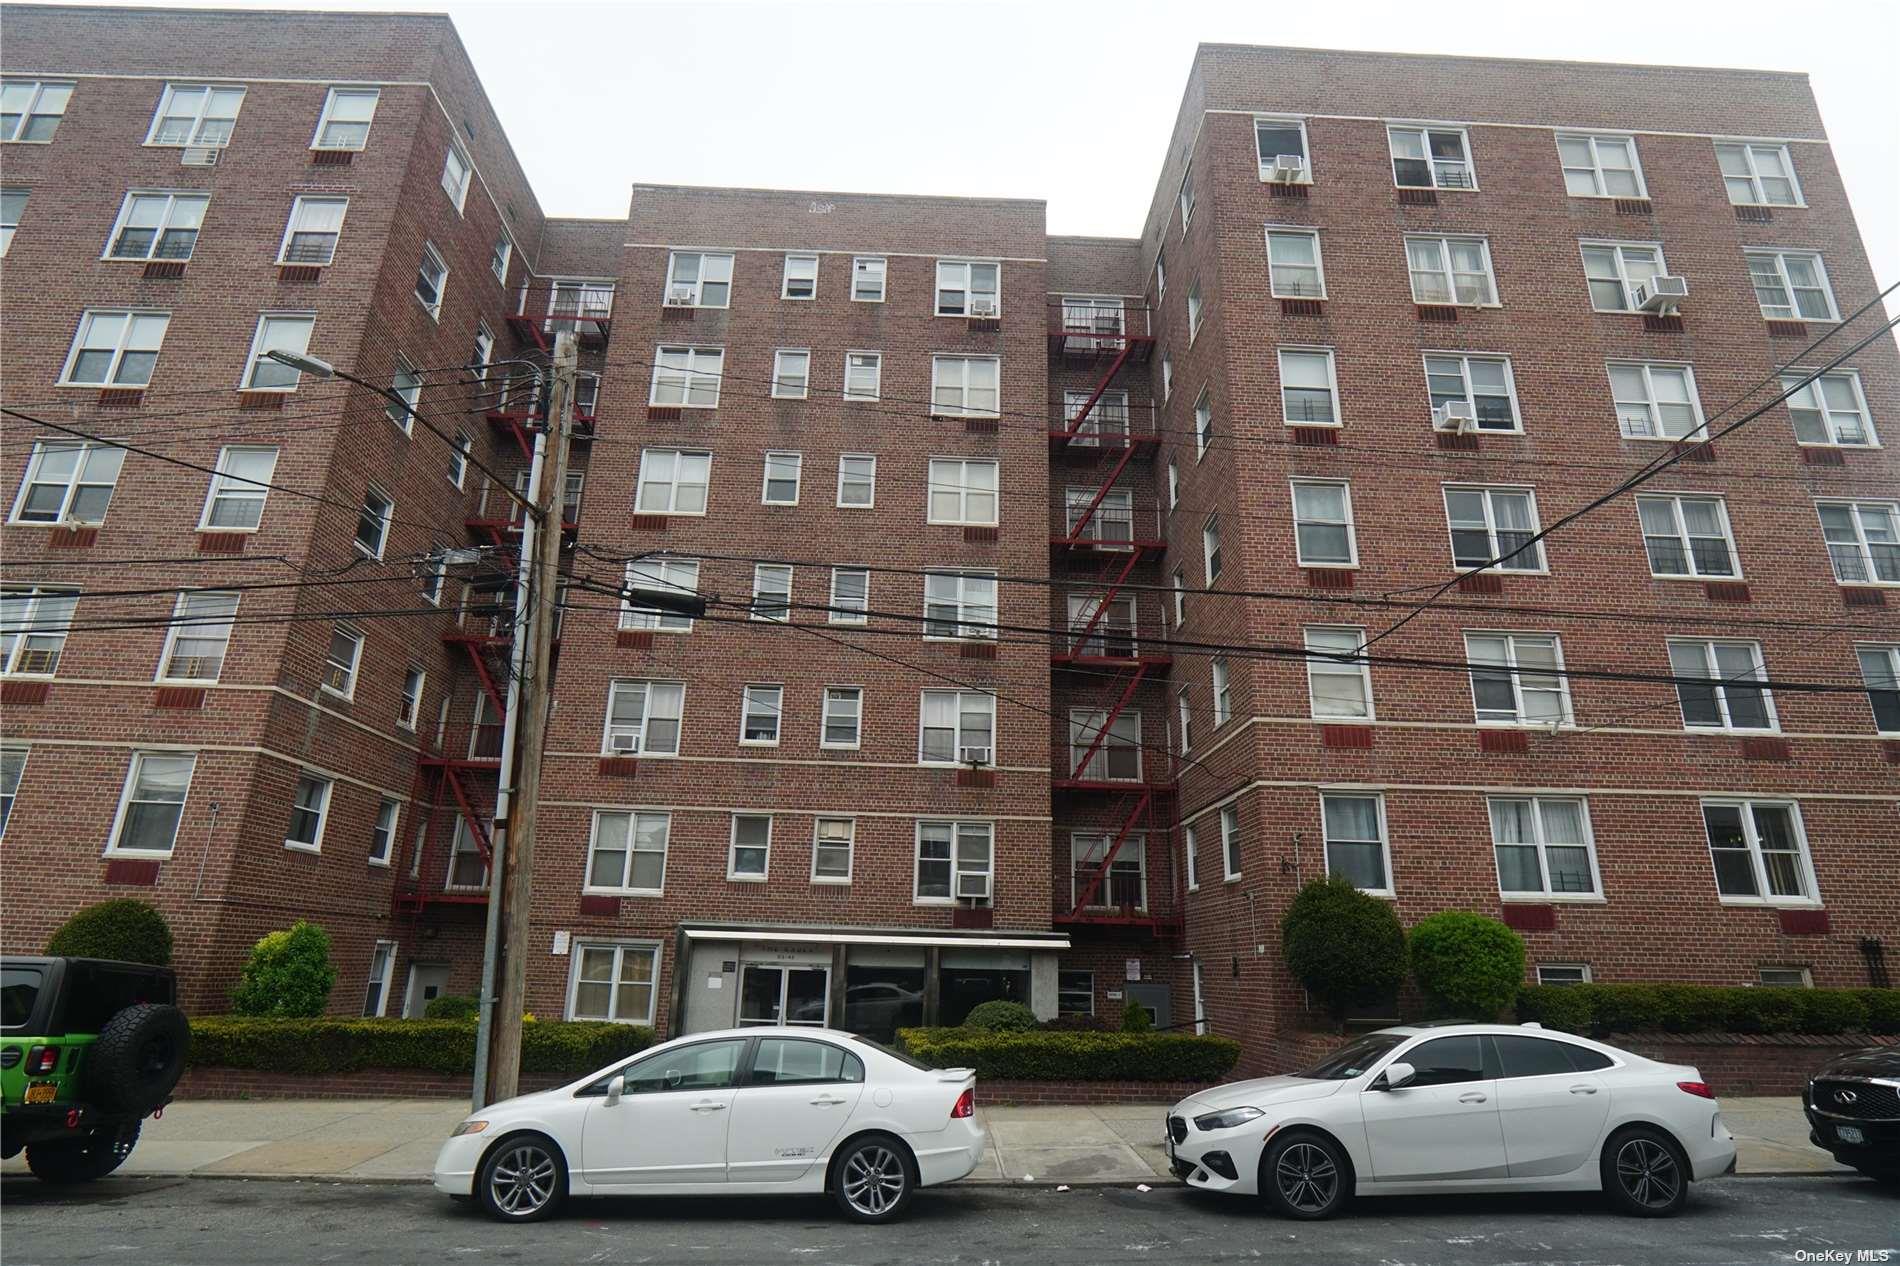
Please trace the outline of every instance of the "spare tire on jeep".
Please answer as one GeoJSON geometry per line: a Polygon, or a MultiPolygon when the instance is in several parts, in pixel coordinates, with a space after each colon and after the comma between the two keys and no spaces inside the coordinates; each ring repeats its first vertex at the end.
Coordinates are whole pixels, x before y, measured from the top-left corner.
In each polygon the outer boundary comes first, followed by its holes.
{"type": "Polygon", "coordinates": [[[82,1073],[85,1096],[105,1111],[142,1117],[164,1106],[182,1073],[190,1039],[189,1025],[183,1011],[170,1005],[141,1003],[119,1010],[103,1027],[96,1042],[85,1052],[82,1073]]]}

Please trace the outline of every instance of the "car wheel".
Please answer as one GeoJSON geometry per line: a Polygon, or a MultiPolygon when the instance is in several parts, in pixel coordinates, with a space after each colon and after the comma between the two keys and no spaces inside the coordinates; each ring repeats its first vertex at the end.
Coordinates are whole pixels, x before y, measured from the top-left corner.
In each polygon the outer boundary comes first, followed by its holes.
{"type": "Polygon", "coordinates": [[[140,1135],[141,1123],[136,1119],[117,1125],[97,1128],[79,1137],[29,1144],[25,1149],[28,1168],[40,1181],[54,1185],[70,1185],[95,1181],[115,1171],[130,1154],[140,1135]]]}
{"type": "Polygon", "coordinates": [[[1261,1163],[1261,1190],[1276,1213],[1296,1219],[1315,1220],[1331,1218],[1343,1210],[1349,1198],[1349,1164],[1336,1143],[1315,1134],[1295,1134],[1279,1139],[1269,1147],[1261,1163]]]}
{"type": "Polygon", "coordinates": [[[1639,1127],[1616,1134],[1605,1147],[1600,1164],[1602,1186],[1611,1204],[1621,1213],[1641,1217],[1660,1217],[1676,1215],[1686,1202],[1689,1174],[1675,1141],[1661,1131],[1650,1127],[1639,1127]]]}
{"type": "Polygon", "coordinates": [[[883,1136],[872,1136],[855,1141],[840,1152],[833,1164],[831,1188],[838,1206],[849,1220],[867,1223],[887,1222],[896,1219],[908,1205],[916,1185],[908,1155],[894,1139],[883,1136]]]}
{"type": "Polygon", "coordinates": [[[106,1023],[85,1056],[80,1075],[86,1096],[110,1112],[142,1117],[165,1105],[182,1074],[190,1037],[188,1020],[178,1007],[156,1004],[137,1004],[118,1011],[106,1023]]]}
{"type": "Polygon", "coordinates": [[[506,1138],[493,1149],[479,1171],[476,1194],[485,1210],[493,1217],[506,1222],[531,1222],[549,1217],[565,1197],[567,1176],[561,1151],[549,1138],[534,1133],[506,1138]]]}

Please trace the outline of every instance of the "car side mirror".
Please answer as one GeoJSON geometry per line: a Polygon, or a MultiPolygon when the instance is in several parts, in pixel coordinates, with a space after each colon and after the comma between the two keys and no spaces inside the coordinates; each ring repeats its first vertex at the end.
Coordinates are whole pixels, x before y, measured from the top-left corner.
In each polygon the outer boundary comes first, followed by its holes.
{"type": "Polygon", "coordinates": [[[605,1106],[612,1106],[618,1103],[625,1092],[625,1076],[616,1074],[609,1082],[606,1091],[604,1102],[605,1106]]]}
{"type": "Polygon", "coordinates": [[[1414,1066],[1406,1062],[1400,1061],[1387,1065],[1375,1088],[1389,1091],[1399,1089],[1412,1082],[1417,1074],[1414,1066]]]}

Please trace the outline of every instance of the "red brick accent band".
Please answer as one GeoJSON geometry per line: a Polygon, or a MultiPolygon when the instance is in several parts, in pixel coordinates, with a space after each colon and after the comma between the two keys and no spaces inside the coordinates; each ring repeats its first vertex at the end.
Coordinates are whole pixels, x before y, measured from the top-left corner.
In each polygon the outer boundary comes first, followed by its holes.
{"type": "Polygon", "coordinates": [[[1479,729],[1478,734],[1480,751],[1495,753],[1527,753],[1529,749],[1529,734],[1521,730],[1495,729],[1479,729]]]}
{"type": "Polygon", "coordinates": [[[0,704],[12,706],[36,706],[45,704],[50,694],[50,683],[43,681],[0,681],[0,704]]]}
{"type": "Polygon", "coordinates": [[[204,708],[207,695],[206,689],[201,687],[160,686],[155,689],[154,706],[163,709],[176,709],[195,710],[204,708]]]}
{"type": "Polygon", "coordinates": [[[1328,724],[1320,726],[1322,746],[1331,749],[1355,749],[1368,750],[1374,747],[1374,728],[1368,725],[1342,725],[1328,724]]]}
{"type": "Polygon", "coordinates": [[[128,859],[114,859],[107,862],[104,874],[104,883],[112,885],[141,886],[155,886],[160,872],[160,862],[156,860],[128,859]]]}
{"type": "Polygon", "coordinates": [[[1556,911],[1554,905],[1542,904],[1505,903],[1502,908],[1503,922],[1509,927],[1517,931],[1540,932],[1555,931],[1557,924],[1556,911]]]}
{"type": "Polygon", "coordinates": [[[93,547],[97,542],[98,530],[92,527],[56,527],[49,532],[47,544],[49,548],[69,548],[80,549],[93,547]]]}

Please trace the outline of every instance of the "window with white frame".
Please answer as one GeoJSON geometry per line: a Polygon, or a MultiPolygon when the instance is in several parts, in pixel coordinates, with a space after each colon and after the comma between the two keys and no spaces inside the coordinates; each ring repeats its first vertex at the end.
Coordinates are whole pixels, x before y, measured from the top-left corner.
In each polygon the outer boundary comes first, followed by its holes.
{"type": "MultiPolygon", "coordinates": [[[[348,198],[298,196],[294,201],[280,248],[277,263],[295,265],[327,265],[333,262],[348,203],[348,198]]],[[[424,273],[428,270],[427,258],[433,249],[425,245],[424,273]]],[[[419,277],[418,292],[420,298],[421,282],[419,277]]]]}
{"type": "Polygon", "coordinates": [[[1585,241],[1579,246],[1593,310],[1601,312],[1629,312],[1637,309],[1636,289],[1667,270],[1659,244],[1585,241]]]}
{"type": "Polygon", "coordinates": [[[637,895],[657,895],[662,891],[666,857],[670,831],[670,814],[662,812],[598,811],[593,814],[585,891],[637,895]]]}
{"type": "Polygon", "coordinates": [[[26,189],[0,189],[0,258],[4,258],[23,215],[28,202],[30,191],[26,189]]]}
{"type": "Polygon", "coordinates": [[[496,239],[491,254],[491,271],[498,281],[505,286],[512,255],[512,243],[505,233],[496,239]]]}
{"type": "Polygon", "coordinates": [[[1444,491],[1455,566],[1462,567],[1484,567],[1489,562],[1496,571],[1541,572],[1545,567],[1542,543],[1533,539],[1539,530],[1534,496],[1529,489],[1482,486],[1447,486],[1444,491]]]}
{"type": "Polygon", "coordinates": [[[259,526],[278,455],[277,447],[228,446],[221,449],[199,525],[202,531],[249,531],[259,526]]]}
{"type": "Polygon", "coordinates": [[[821,748],[856,749],[860,744],[862,720],[863,688],[834,686],[824,690],[821,720],[821,748]]]}
{"type": "Polygon", "coordinates": [[[1069,713],[1069,765],[1072,778],[1091,781],[1140,781],[1142,776],[1142,719],[1139,710],[1125,709],[1111,719],[1107,710],[1071,709],[1069,713]]]}
{"type": "Polygon", "coordinates": [[[60,381],[62,385],[135,388],[148,386],[170,319],[169,312],[87,310],[82,317],[60,381]]]}
{"type": "Polygon", "coordinates": [[[1900,733],[1900,644],[1892,645],[1860,645],[1855,649],[1877,730],[1884,734],[1900,733]]]}
{"type": "Polygon", "coordinates": [[[659,970],[659,950],[657,946],[610,943],[595,944],[577,943],[573,951],[573,978],[570,989],[567,1018],[651,1026],[655,1017],[655,1000],[659,970]]]}
{"type": "Polygon", "coordinates": [[[1195,828],[1191,825],[1184,825],[1182,830],[1184,867],[1186,888],[1190,893],[1199,889],[1198,869],[1198,843],[1195,828]]]}
{"type": "Polygon", "coordinates": [[[1757,984],[1763,987],[1776,988],[1813,988],[1810,970],[1806,967],[1798,966],[1760,966],[1757,972],[1757,984]]]}
{"type": "Polygon", "coordinates": [[[0,142],[45,143],[52,141],[74,89],[73,83],[9,79],[0,82],[0,142]]]}
{"type": "Polygon", "coordinates": [[[425,242],[423,249],[414,290],[415,295],[432,318],[439,319],[448,275],[448,268],[437,249],[430,242],[425,242]]]}
{"type": "Polygon", "coordinates": [[[1177,508],[1179,503],[1179,472],[1174,458],[1170,456],[1166,464],[1165,482],[1167,501],[1167,507],[1170,512],[1177,508]]]}
{"type": "Polygon", "coordinates": [[[1453,353],[1431,353],[1423,357],[1430,405],[1435,409],[1444,404],[1462,402],[1469,406],[1478,430],[1503,433],[1521,430],[1511,364],[1507,357],[1453,353]]]}
{"type": "Polygon", "coordinates": [[[1184,237],[1196,203],[1195,189],[1191,161],[1183,172],[1177,195],[1177,206],[1180,217],[1180,231],[1184,237]]]}
{"type": "Polygon", "coordinates": [[[419,564],[419,581],[421,597],[432,606],[439,606],[447,572],[447,564],[441,557],[433,557],[422,560],[419,564]]]}
{"type": "Polygon", "coordinates": [[[657,349],[649,403],[657,407],[716,408],[719,402],[723,376],[724,349],[719,347],[663,346],[657,349]]]}
{"type": "Polygon", "coordinates": [[[1126,910],[1146,909],[1145,865],[1146,835],[1137,831],[1122,836],[1105,875],[1103,869],[1117,838],[1114,834],[1077,832],[1070,835],[1071,874],[1071,905],[1081,907],[1085,899],[1091,909],[1116,908],[1126,910]]]}
{"type": "Polygon", "coordinates": [[[883,302],[886,294],[887,261],[884,257],[858,256],[853,258],[851,300],[858,302],[883,302]]]}
{"type": "Polygon", "coordinates": [[[875,400],[881,397],[881,352],[854,351],[846,353],[843,396],[849,400],[875,400]]]}
{"type": "Polygon", "coordinates": [[[1101,490],[1084,487],[1069,487],[1065,492],[1066,530],[1073,538],[1112,547],[1133,540],[1133,492],[1128,489],[1101,490]]]}
{"type": "Polygon", "coordinates": [[[381,559],[386,543],[395,505],[388,496],[373,486],[366,490],[355,533],[354,543],[361,552],[373,559],[381,559]]]}
{"type": "Polygon", "coordinates": [[[1172,391],[1173,371],[1171,358],[1163,354],[1161,358],[1161,369],[1162,399],[1164,404],[1171,399],[1172,391]]]}
{"type": "Polygon", "coordinates": [[[346,698],[353,696],[364,640],[360,634],[347,628],[339,627],[334,630],[326,654],[321,685],[324,691],[346,698]]]}
{"type": "Polygon", "coordinates": [[[1311,231],[1269,228],[1266,232],[1271,294],[1277,298],[1321,299],[1326,298],[1319,235],[1311,231]]]}
{"type": "Polygon", "coordinates": [[[925,640],[992,639],[998,637],[996,574],[990,571],[928,571],[925,576],[924,591],[925,616],[923,634],[925,640]]]}
{"type": "MultiPolygon", "coordinates": [[[[450,852],[444,886],[449,890],[472,891],[486,889],[489,884],[489,866],[485,859],[482,839],[470,825],[467,818],[458,813],[453,827],[450,852]]],[[[418,847],[423,843],[419,836],[418,847]]]]}
{"type": "Polygon", "coordinates": [[[1735,205],[1802,206],[1802,195],[1794,171],[1789,149],[1786,145],[1773,142],[1718,142],[1715,146],[1716,156],[1729,201],[1735,205]]]}
{"type": "Polygon", "coordinates": [[[1487,800],[1500,892],[1506,898],[1532,896],[1561,898],[1601,895],[1586,805],[1582,799],[1539,796],[1496,796],[1487,800]]]}
{"type": "Polygon", "coordinates": [[[1227,882],[1239,879],[1242,873],[1242,847],[1239,828],[1238,808],[1230,804],[1219,811],[1219,823],[1223,863],[1223,877],[1227,882]]]}
{"type": "Polygon", "coordinates": [[[732,818],[727,878],[731,880],[762,881],[768,877],[772,819],[770,815],[748,814],[734,814],[732,818]]]}
{"type": "Polygon", "coordinates": [[[226,654],[240,597],[237,593],[195,591],[179,593],[159,663],[158,680],[198,682],[218,680],[226,654]]]}
{"type": "Polygon", "coordinates": [[[1260,179],[1271,180],[1278,161],[1282,157],[1297,159],[1299,170],[1297,182],[1311,183],[1311,169],[1304,121],[1299,119],[1257,117],[1254,121],[1256,149],[1260,179]]]}
{"type": "Polygon", "coordinates": [[[1192,706],[1190,688],[1183,686],[1177,693],[1177,701],[1176,717],[1180,753],[1185,754],[1190,750],[1192,739],[1192,706]]]}
{"type": "Polygon", "coordinates": [[[1213,434],[1213,424],[1211,398],[1208,389],[1203,388],[1194,405],[1194,433],[1197,460],[1203,458],[1211,445],[1213,434]]]}
{"type": "Polygon", "coordinates": [[[1076,635],[1068,644],[1069,653],[1083,657],[1133,658],[1137,652],[1137,623],[1135,598],[1127,593],[1107,600],[1101,594],[1069,594],[1068,599],[1068,631],[1076,635]]]}
{"type": "Polygon", "coordinates": [[[1646,199],[1647,193],[1633,137],[1616,135],[1557,133],[1556,140],[1566,191],[1570,196],[1646,199]]]}
{"type": "Polygon", "coordinates": [[[789,399],[806,399],[809,392],[810,368],[810,351],[801,349],[777,349],[775,353],[771,395],[776,398],[789,399]]]}
{"type": "Polygon", "coordinates": [[[618,679],[610,684],[602,743],[602,754],[617,755],[671,756],[679,754],[682,725],[684,682],[643,679],[618,679]]]}
{"type": "Polygon", "coordinates": [[[10,520],[17,524],[76,524],[97,525],[103,523],[122,467],[125,449],[103,445],[35,441],[10,520]]]}
{"type": "Polygon", "coordinates": [[[1204,312],[1200,284],[1197,278],[1189,287],[1186,297],[1186,303],[1188,326],[1188,338],[1191,346],[1202,325],[1204,312]]]}
{"type": "Polygon", "coordinates": [[[1057,1015],[1093,1016],[1094,1012],[1094,976],[1092,971],[1064,969],[1058,972],[1057,1015]]]}
{"type": "Polygon", "coordinates": [[[784,258],[781,298],[795,300],[815,300],[819,263],[819,257],[814,254],[787,254],[784,258]]]}
{"type": "Polygon", "coordinates": [[[1210,671],[1213,725],[1218,727],[1230,720],[1232,716],[1231,682],[1227,662],[1222,658],[1215,658],[1210,661],[1210,671]]]}
{"type": "Polygon", "coordinates": [[[1669,659],[1686,728],[1752,731],[1778,730],[1778,723],[1772,697],[1765,685],[1767,674],[1759,642],[1734,640],[1672,640],[1668,642],[1669,659]]]}
{"type": "Polygon", "coordinates": [[[1592,977],[1589,965],[1580,963],[1563,964],[1553,963],[1549,964],[1537,964],[1535,968],[1537,985],[1564,986],[1591,983],[1592,977]]]}
{"type": "Polygon", "coordinates": [[[836,504],[841,508],[870,508],[874,507],[877,460],[874,454],[841,454],[839,459],[836,504]]]}
{"type": "Polygon", "coordinates": [[[730,304],[730,293],[734,267],[734,255],[727,253],[677,252],[670,254],[665,302],[669,306],[684,306],[714,308],[727,308],[730,304]]]}
{"type": "Polygon", "coordinates": [[[473,340],[473,357],[472,364],[481,378],[485,380],[488,375],[488,367],[491,362],[495,340],[485,321],[478,320],[477,328],[473,340]]]}
{"type": "Polygon", "coordinates": [[[1613,402],[1622,434],[1629,438],[1656,439],[1685,439],[1699,434],[1705,424],[1693,373],[1687,365],[1665,365],[1646,362],[1610,362],[1607,367],[1612,389],[1613,402]]]}
{"type": "Polygon", "coordinates": [[[1900,584],[1900,502],[1868,501],[1818,501],[1817,508],[1835,578],[1842,584],[1900,584]]]}
{"type": "Polygon", "coordinates": [[[133,754],[107,853],[165,857],[172,854],[195,766],[196,753],[138,751],[133,754]]]}
{"type": "Polygon", "coordinates": [[[42,586],[21,586],[0,589],[0,673],[49,676],[56,671],[79,596],[79,590],[49,588],[42,586]]]}
{"type": "Polygon", "coordinates": [[[1750,250],[1744,252],[1761,313],[1766,319],[1832,321],[1839,317],[1821,256],[1813,252],[1750,250]]]}
{"type": "Polygon", "coordinates": [[[1563,666],[1560,639],[1555,635],[1467,632],[1465,642],[1476,721],[1481,724],[1556,726],[1574,723],[1563,666]]]}
{"type": "MultiPolygon", "coordinates": [[[[1129,394],[1125,391],[1102,391],[1098,394],[1088,390],[1064,390],[1064,429],[1075,433],[1069,444],[1078,448],[1098,447],[1106,436],[1113,441],[1125,442],[1130,432],[1129,394]],[[1082,410],[1093,395],[1095,402],[1085,418],[1082,410]]],[[[1114,447],[1122,447],[1124,443],[1115,443],[1114,447]]]]}
{"type": "Polygon", "coordinates": [[[802,454],[795,452],[767,452],[764,456],[762,504],[792,506],[798,504],[802,472],[802,454]]]}
{"type": "Polygon", "coordinates": [[[1356,548],[1349,483],[1343,481],[1294,480],[1291,485],[1297,562],[1302,567],[1352,567],[1357,565],[1356,548]]]}
{"type": "Polygon", "coordinates": [[[1218,515],[1210,515],[1203,525],[1202,534],[1204,569],[1204,587],[1212,587],[1219,577],[1222,565],[1220,527],[1218,515]]]}
{"type": "Polygon", "coordinates": [[[1165,253],[1163,249],[1157,248],[1154,271],[1157,300],[1165,296],[1166,280],[1165,253]]]}
{"type": "Polygon", "coordinates": [[[998,524],[998,499],[999,463],[993,460],[943,458],[930,460],[928,467],[928,522],[932,524],[953,524],[987,526],[998,524]]]}
{"type": "MultiPolygon", "coordinates": [[[[696,560],[668,558],[648,558],[628,562],[625,573],[625,584],[629,590],[643,590],[683,597],[696,596],[701,564],[696,560]]],[[[618,619],[619,629],[640,631],[691,632],[694,622],[692,616],[659,607],[641,605],[630,598],[623,598],[618,619]]]]}
{"type": "Polygon", "coordinates": [[[992,318],[1000,315],[1000,262],[939,260],[936,265],[936,314],[985,318],[992,318]]]}
{"type": "Polygon", "coordinates": [[[440,184],[460,215],[464,210],[467,194],[472,181],[472,165],[467,156],[452,142],[447,149],[440,184]]]}
{"type": "Polygon", "coordinates": [[[1823,375],[1809,382],[1809,373],[1797,371],[1782,374],[1781,383],[1798,445],[1878,446],[1858,371],[1847,370],[1823,375]]]}
{"type": "Polygon", "coordinates": [[[1652,575],[1673,577],[1734,578],[1740,574],[1724,500],[1719,497],[1676,495],[1645,495],[1636,497],[1636,506],[1652,575]]]}
{"type": "Polygon", "coordinates": [[[307,353],[315,318],[311,315],[272,313],[260,316],[247,365],[247,372],[242,388],[252,391],[295,391],[300,383],[301,371],[269,357],[268,352],[277,351],[298,355],[307,353]]]}
{"type": "Polygon", "coordinates": [[[994,824],[987,821],[953,820],[942,821],[920,820],[917,825],[917,847],[914,901],[919,904],[951,904],[960,900],[988,906],[993,894],[994,824]]]}
{"type": "Polygon", "coordinates": [[[1356,627],[1309,627],[1303,629],[1311,717],[1318,720],[1371,720],[1374,715],[1369,666],[1361,657],[1365,641],[1364,630],[1356,627]]]}
{"type": "Polygon", "coordinates": [[[944,355],[937,355],[933,357],[932,413],[946,416],[997,416],[999,411],[1000,358],[944,355]]]}
{"type": "Polygon", "coordinates": [[[791,565],[773,564],[755,564],[750,608],[750,618],[757,621],[789,622],[794,569],[791,565]]]}
{"type": "Polygon", "coordinates": [[[1498,302],[1496,285],[1487,240],[1480,237],[1407,236],[1405,244],[1414,303],[1423,305],[1496,306],[1498,302]]]}
{"type": "Polygon", "coordinates": [[[327,818],[332,785],[329,780],[307,773],[300,776],[294,792],[290,817],[284,841],[285,847],[296,851],[319,852],[327,818]]]}
{"type": "Polygon", "coordinates": [[[1723,902],[1772,904],[1811,903],[1819,900],[1799,810],[1794,803],[1756,800],[1705,800],[1702,809],[1718,894],[1723,902]]]}
{"type": "Polygon", "coordinates": [[[1337,426],[1341,424],[1338,406],[1338,392],[1333,350],[1326,348],[1283,348],[1278,349],[1278,357],[1284,422],[1288,425],[1305,426],[1337,426]]]}
{"type": "Polygon", "coordinates": [[[473,448],[473,439],[464,430],[457,428],[449,452],[446,473],[448,481],[455,487],[459,489],[463,487],[473,448]]]}
{"type": "Polygon", "coordinates": [[[836,625],[862,625],[868,623],[868,595],[870,575],[869,569],[834,567],[831,574],[831,585],[828,606],[828,623],[836,625]]]}
{"type": "Polygon", "coordinates": [[[406,670],[398,702],[397,723],[399,727],[413,731],[416,727],[421,707],[426,675],[423,670],[412,667],[406,670]]]}
{"type": "Polygon", "coordinates": [[[1374,794],[1321,793],[1326,866],[1329,876],[1342,877],[1362,891],[1389,895],[1393,890],[1386,839],[1383,796],[1374,794]]]}
{"type": "MultiPolygon", "coordinates": [[[[367,1018],[380,1018],[385,1015],[390,995],[397,947],[396,942],[379,940],[374,943],[371,963],[368,971],[362,1015],[367,1018]]],[[[372,855],[371,864],[379,864],[372,855]]]]}
{"type": "Polygon", "coordinates": [[[813,883],[840,884],[849,883],[852,875],[852,857],[855,839],[855,819],[838,817],[817,817],[814,824],[813,853],[811,879],[813,883]]]}
{"type": "Polygon", "coordinates": [[[572,403],[574,412],[578,418],[592,419],[596,414],[601,380],[599,374],[584,372],[576,374],[574,385],[572,403]]]}
{"type": "Polygon", "coordinates": [[[918,763],[994,765],[996,756],[996,700],[994,695],[977,691],[957,690],[924,690],[921,697],[918,763]]]}
{"type": "Polygon", "coordinates": [[[1468,137],[1464,129],[1415,126],[1388,126],[1388,139],[1396,186],[1404,188],[1475,189],[1475,170],[1471,160],[1468,137]]]}
{"type": "Polygon", "coordinates": [[[145,143],[158,146],[199,146],[222,147],[228,144],[246,93],[245,88],[219,85],[168,83],[164,89],[145,143]]]}
{"type": "Polygon", "coordinates": [[[706,451],[649,448],[642,451],[635,501],[636,513],[702,515],[706,512],[712,454],[706,451]]]}
{"type": "Polygon", "coordinates": [[[1185,622],[1185,607],[1187,588],[1184,570],[1178,569],[1171,575],[1171,600],[1174,622],[1178,628],[1185,622]]]}
{"type": "Polygon", "coordinates": [[[209,200],[206,194],[132,191],[127,194],[108,241],[105,258],[121,260],[189,260],[192,256],[209,200]]]}

